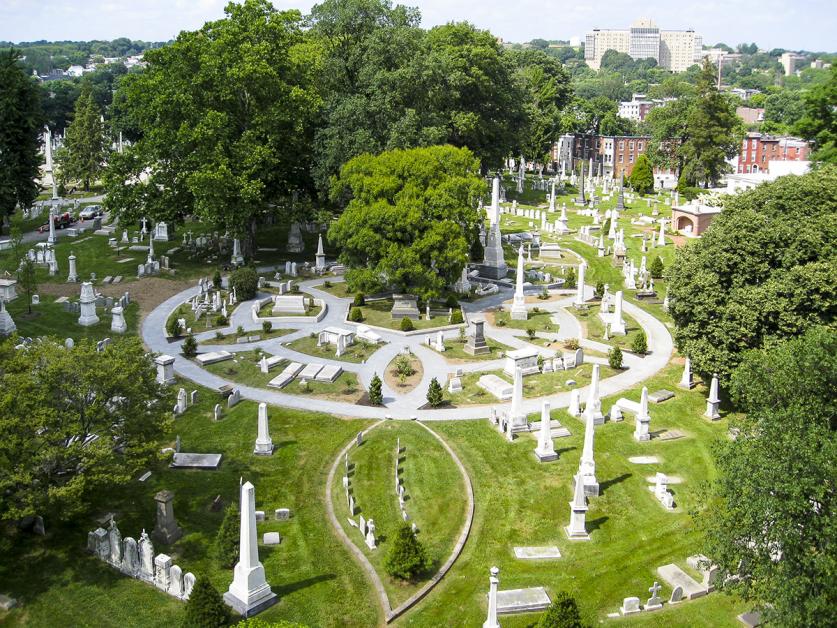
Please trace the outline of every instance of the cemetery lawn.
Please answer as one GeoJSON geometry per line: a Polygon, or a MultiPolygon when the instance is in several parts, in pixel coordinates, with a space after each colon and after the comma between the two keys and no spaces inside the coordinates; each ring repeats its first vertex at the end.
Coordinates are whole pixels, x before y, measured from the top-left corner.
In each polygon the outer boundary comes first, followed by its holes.
{"type": "MultiPolygon", "coordinates": [[[[186,323],[185,329],[181,330],[182,335],[186,335],[186,330],[191,328],[193,333],[199,333],[204,331],[221,327],[227,327],[229,323],[218,325],[218,319],[222,316],[221,311],[215,312],[207,309],[200,318],[196,320],[195,314],[189,302],[180,304],[169,316],[166,323],[166,330],[171,320],[184,318],[186,323]]],[[[221,296],[222,300],[227,298],[228,294],[226,291],[222,291],[221,296]]],[[[228,315],[232,316],[232,311],[228,311],[228,315]]]]}
{"type": "Polygon", "coordinates": [[[354,298],[354,293],[350,291],[346,282],[341,279],[340,281],[329,280],[332,284],[329,288],[323,284],[316,286],[312,286],[315,288],[339,298],[354,298]]]}
{"type": "Polygon", "coordinates": [[[417,358],[414,354],[409,353],[410,363],[414,371],[413,375],[406,377],[402,384],[395,367],[396,362],[400,356],[406,354],[399,354],[392,359],[385,369],[384,378],[385,383],[392,389],[396,391],[400,394],[406,394],[412,390],[421,383],[423,376],[423,366],[421,360],[417,358]]]}
{"type": "MultiPolygon", "coordinates": [[[[244,400],[229,411],[224,403],[224,419],[212,421],[212,407],[223,399],[216,392],[199,388],[198,403],[173,423],[168,439],[159,446],[171,446],[179,433],[185,452],[222,452],[223,460],[217,471],[171,470],[163,459],[149,467],[153,474],[146,483],[133,481],[118,490],[102,492],[88,516],[77,522],[46,518],[48,537],[19,536],[4,542],[0,573],[3,591],[19,599],[22,606],[0,617],[2,625],[51,628],[55,626],[168,627],[181,625],[184,605],[147,584],[123,576],[85,552],[87,532],[98,527],[95,518],[112,511],[124,536],[138,538],[143,528],[149,531],[154,527],[154,493],[166,488],[175,492],[174,512],[185,535],[171,547],[155,542],[155,553],[167,552],[184,571],[207,575],[220,593],[228,589],[233,571],[217,565],[211,550],[224,513],[209,509],[218,494],[225,505],[238,500],[240,476],[256,485],[256,507],[270,513],[283,506],[292,509],[292,519],[278,523],[272,516],[258,526],[259,541],[265,532],[276,531],[284,537],[280,546],[266,547],[259,542],[259,556],[279,603],[258,616],[266,622],[291,621],[311,626],[376,626],[381,620],[376,601],[366,578],[334,533],[325,513],[325,484],[330,465],[346,442],[371,422],[360,420],[340,420],[326,415],[270,407],[270,430],[276,449],[271,457],[253,456],[258,404],[244,400]]],[[[195,387],[189,382],[180,382],[189,391],[195,387]]]]}
{"type": "MultiPolygon", "coordinates": [[[[464,348],[465,344],[457,339],[445,339],[445,352],[440,354],[449,362],[456,364],[463,362],[492,360],[502,357],[505,352],[511,350],[511,348],[486,336],[486,342],[490,350],[489,354],[471,355],[465,352],[464,348]]],[[[426,347],[435,351],[435,338],[433,343],[426,347]]]]}
{"type": "Polygon", "coordinates": [[[347,346],[343,354],[339,357],[336,356],[336,346],[332,344],[325,344],[321,346],[317,346],[317,337],[312,338],[310,335],[295,340],[285,345],[290,349],[315,357],[325,359],[338,360],[355,363],[362,363],[383,346],[383,343],[376,345],[367,342],[360,339],[356,338],[353,344],[347,346]]]}
{"type": "MultiPolygon", "coordinates": [[[[79,314],[64,310],[64,305],[55,302],[55,297],[43,294],[40,298],[40,304],[32,306],[32,315],[28,315],[27,296],[19,293],[17,298],[5,305],[16,324],[18,336],[34,338],[43,335],[55,336],[61,339],[70,337],[76,340],[83,338],[98,340],[119,335],[111,331],[111,313],[105,313],[104,308],[96,308],[100,320],[96,325],[88,327],[78,325],[79,314]]],[[[125,335],[136,335],[138,326],[139,312],[137,303],[131,302],[124,311],[125,318],[128,329],[125,335]]]]}
{"type": "MultiPolygon", "coordinates": [[[[331,488],[336,516],[348,537],[369,559],[382,581],[392,607],[396,607],[420,589],[449,557],[466,517],[466,503],[462,476],[451,457],[434,436],[421,426],[408,421],[387,421],[364,435],[364,443],[359,447],[353,447],[349,452],[351,490],[356,503],[356,514],[351,518],[359,522],[359,515],[374,519],[376,527],[377,550],[370,550],[363,541],[358,529],[348,525],[349,512],[342,481],[344,467],[341,459],[331,488]],[[419,580],[409,583],[388,576],[385,569],[385,560],[398,527],[403,524],[394,484],[395,452],[397,437],[402,445],[400,476],[406,492],[405,509],[419,530],[418,537],[432,562],[430,570],[419,580]]],[[[451,618],[439,625],[455,625],[455,621],[451,618]]]]}
{"type": "MultiPolygon", "coordinates": [[[[400,320],[393,320],[391,316],[391,312],[393,305],[392,299],[383,299],[371,302],[367,301],[366,305],[361,307],[363,318],[362,323],[368,325],[381,327],[387,329],[396,330],[400,330],[400,320]]],[[[412,320],[413,325],[415,330],[424,330],[450,326],[449,325],[447,313],[436,315],[432,314],[432,318],[429,321],[424,314],[424,310],[420,308],[421,316],[419,320],[412,320]]]]}
{"type": "MultiPolygon", "coordinates": [[[[580,367],[570,370],[528,375],[523,378],[523,392],[524,398],[529,398],[556,394],[585,386],[590,383],[592,375],[592,364],[584,363],[580,367]],[[569,380],[575,380],[576,384],[572,386],[565,384],[569,380]]],[[[493,371],[482,371],[470,373],[464,373],[461,379],[463,387],[462,392],[450,394],[445,387],[445,397],[453,406],[510,403],[510,401],[501,402],[489,392],[478,386],[477,381],[484,375],[493,374],[505,380],[511,384],[513,380],[512,376],[505,374],[501,368],[493,371]]],[[[600,381],[619,373],[606,365],[600,365],[600,381]]]]}
{"type": "MultiPolygon", "coordinates": [[[[240,335],[236,332],[224,334],[218,331],[215,337],[199,341],[198,345],[230,345],[237,344],[237,339],[240,335]]],[[[282,336],[297,330],[289,329],[283,329],[275,328],[267,333],[263,331],[252,330],[244,333],[247,336],[258,336],[260,340],[266,340],[282,336]]]]}
{"type": "MultiPolygon", "coordinates": [[[[518,320],[512,320],[510,312],[507,308],[501,311],[490,312],[486,313],[486,318],[489,319],[489,323],[499,327],[506,327],[523,330],[533,329],[537,331],[554,332],[558,332],[560,326],[552,321],[553,312],[541,311],[535,312],[533,308],[529,308],[528,313],[528,318],[526,321],[518,320]]],[[[512,306],[508,305],[509,310],[512,306]]]]}
{"type": "Polygon", "coordinates": [[[585,330],[585,338],[613,346],[618,346],[622,349],[630,348],[633,340],[640,332],[641,328],[637,322],[623,311],[622,317],[625,322],[626,335],[622,336],[615,335],[606,340],[603,339],[604,329],[604,325],[599,315],[599,307],[595,305],[591,305],[585,310],[578,310],[574,308],[570,310],[575,317],[581,322],[582,326],[585,330]]]}
{"type": "MultiPolygon", "coordinates": [[[[551,413],[573,432],[571,436],[553,441],[560,460],[540,465],[533,456],[535,434],[522,435],[510,444],[486,421],[432,422],[431,426],[456,452],[474,482],[476,510],[471,535],[453,569],[417,608],[393,623],[397,626],[479,626],[486,616],[489,567],[500,566],[500,590],[544,586],[551,597],[564,590],[576,598],[584,619],[590,626],[605,622],[607,613],[617,611],[624,597],[637,596],[644,602],[655,579],[663,586],[661,596],[667,601],[672,589],[657,576],[656,567],[673,562],[684,568],[686,557],[699,552],[700,537],[687,512],[701,507],[699,484],[714,476],[710,448],[713,441],[726,437],[728,418],[712,424],[701,417],[707,391],[703,384],[688,392],[675,387],[683,367],[672,365],[645,383],[652,392],[662,387],[676,392],[675,398],[650,408],[652,432],[673,427],[687,434],[679,440],[639,443],[633,440],[633,421],[629,414],[622,423],[607,423],[596,428],[595,445],[597,474],[602,495],[588,500],[587,525],[593,540],[586,542],[569,542],[562,528],[568,524],[572,476],[578,468],[583,440],[583,424],[560,409],[551,413]],[[658,471],[682,477],[685,482],[671,486],[678,509],[669,514],[654,499],[646,478],[658,471]],[[563,557],[553,561],[520,561],[513,556],[513,546],[558,545],[563,557]],[[628,456],[657,455],[660,464],[639,465],[628,462],[628,456]]],[[[737,626],[736,614],[750,609],[737,599],[718,592],[654,612],[619,619],[619,626],[691,627],[696,626],[737,626]]],[[[503,628],[527,628],[539,619],[539,614],[503,615],[503,628]]],[[[638,401],[641,388],[620,395],[638,401]]],[[[604,398],[603,409],[607,411],[616,398],[604,398]]]]}
{"type": "MultiPolygon", "coordinates": [[[[269,373],[262,373],[259,364],[260,358],[254,350],[235,353],[233,359],[201,367],[212,373],[236,383],[271,390],[277,390],[268,387],[268,383],[280,373],[290,361],[282,360],[271,369],[269,373]]],[[[301,385],[298,378],[286,385],[281,391],[291,394],[355,403],[363,396],[364,390],[357,380],[357,374],[345,371],[333,382],[325,382],[309,381],[304,389],[301,385]]]]}
{"type": "MultiPolygon", "coordinates": [[[[310,316],[314,317],[318,316],[322,309],[322,306],[318,305],[311,306],[304,314],[289,312],[280,312],[274,313],[273,310],[274,305],[273,301],[270,301],[261,307],[258,314],[260,318],[287,317],[306,316],[310,316]]],[[[294,292],[285,294],[289,296],[303,296],[307,299],[315,298],[308,293],[294,292]]]]}

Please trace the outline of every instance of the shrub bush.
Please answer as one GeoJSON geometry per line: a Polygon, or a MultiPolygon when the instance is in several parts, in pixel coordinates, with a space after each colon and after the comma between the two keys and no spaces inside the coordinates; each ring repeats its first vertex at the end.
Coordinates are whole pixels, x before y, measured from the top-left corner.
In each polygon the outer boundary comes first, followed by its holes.
{"type": "Polygon", "coordinates": [[[222,315],[219,315],[215,320],[215,325],[221,327],[221,326],[225,326],[229,323],[228,318],[222,315]]]}
{"type": "Polygon", "coordinates": [[[364,306],[365,304],[365,295],[361,292],[359,292],[354,295],[353,305],[356,307],[364,306]]]}
{"type": "Polygon", "coordinates": [[[595,289],[595,293],[594,295],[596,299],[601,299],[604,295],[604,283],[600,281],[596,283],[595,289]]]}
{"type": "Polygon", "coordinates": [[[455,309],[452,313],[450,319],[450,324],[463,324],[464,320],[462,312],[460,309],[455,309]]]}
{"type": "Polygon", "coordinates": [[[530,327],[526,329],[526,333],[529,338],[530,339],[534,339],[536,336],[536,331],[535,329],[530,327]]]}
{"type": "Polygon", "coordinates": [[[181,348],[183,355],[189,358],[194,357],[197,353],[198,347],[197,342],[194,336],[190,333],[186,338],[183,343],[181,348]]]}
{"type": "Polygon", "coordinates": [[[263,321],[262,325],[262,329],[265,334],[269,334],[272,330],[273,325],[271,321],[263,321]]]}
{"type": "Polygon", "coordinates": [[[239,325],[237,328],[236,332],[238,336],[243,336],[245,333],[243,326],[239,325]]]}
{"type": "Polygon", "coordinates": [[[651,263],[649,267],[649,271],[652,277],[656,279],[662,278],[664,271],[664,265],[661,257],[657,256],[651,263]]]}
{"type": "Polygon", "coordinates": [[[323,287],[327,289],[332,287],[333,285],[331,281],[327,280],[325,280],[323,284],[323,287]]]}
{"type": "Polygon", "coordinates": [[[610,367],[615,370],[618,370],[622,368],[623,361],[623,357],[621,349],[617,346],[615,346],[608,352],[608,362],[610,367]]]}
{"type": "Polygon", "coordinates": [[[577,350],[580,346],[579,340],[576,338],[569,338],[564,341],[563,345],[565,349],[572,350],[577,350]]]}
{"type": "Polygon", "coordinates": [[[385,569],[390,576],[404,580],[412,580],[428,569],[430,562],[422,545],[409,525],[403,523],[399,528],[393,540],[388,554],[385,561],[385,569]]]}
{"type": "Polygon", "coordinates": [[[631,349],[634,353],[641,354],[645,354],[647,351],[647,338],[644,331],[640,330],[634,338],[632,342],[631,349]]]}
{"type": "Polygon", "coordinates": [[[370,403],[374,405],[382,405],[383,401],[382,390],[382,382],[376,372],[371,379],[368,394],[370,403]]]}
{"type": "Polygon", "coordinates": [[[237,269],[231,273],[229,283],[231,289],[235,289],[236,293],[236,297],[239,302],[253,299],[256,295],[258,283],[258,276],[254,267],[245,266],[237,269]]]}
{"type": "Polygon", "coordinates": [[[239,550],[240,532],[239,534],[240,521],[238,509],[234,502],[226,508],[223,519],[215,540],[215,545],[214,549],[216,558],[221,566],[225,568],[233,568],[239,557],[239,550]]]}
{"type": "Polygon", "coordinates": [[[434,376],[430,382],[427,394],[427,402],[432,407],[438,407],[443,401],[443,391],[438,381],[434,376]]]}
{"type": "Polygon", "coordinates": [[[350,322],[358,322],[358,323],[363,321],[363,317],[362,310],[358,307],[352,307],[350,311],[349,318],[350,322]]]}
{"type": "Polygon", "coordinates": [[[189,598],[185,606],[184,618],[182,624],[183,628],[219,628],[227,625],[230,620],[230,613],[229,609],[222,599],[220,593],[216,590],[207,577],[201,575],[196,580],[189,598]]]}
{"type": "Polygon", "coordinates": [[[179,322],[178,313],[177,313],[168,320],[166,327],[166,330],[169,336],[175,338],[179,337],[184,330],[179,322]]]}
{"type": "Polygon", "coordinates": [[[220,290],[222,285],[222,277],[220,271],[216,270],[213,276],[212,281],[213,285],[216,290],[220,290]]]}
{"type": "Polygon", "coordinates": [[[400,330],[406,332],[413,331],[415,328],[413,323],[411,319],[407,317],[401,318],[400,326],[400,330]]]}
{"type": "Polygon", "coordinates": [[[445,305],[449,308],[458,308],[459,304],[458,300],[455,295],[451,294],[446,298],[445,305]]]}
{"type": "Polygon", "coordinates": [[[535,628],[584,628],[587,626],[582,621],[575,599],[565,592],[561,591],[554,597],[552,602],[537,624],[535,628]]]}
{"type": "Polygon", "coordinates": [[[577,284],[577,277],[575,267],[571,267],[566,273],[564,287],[569,289],[576,288],[577,284]]]}

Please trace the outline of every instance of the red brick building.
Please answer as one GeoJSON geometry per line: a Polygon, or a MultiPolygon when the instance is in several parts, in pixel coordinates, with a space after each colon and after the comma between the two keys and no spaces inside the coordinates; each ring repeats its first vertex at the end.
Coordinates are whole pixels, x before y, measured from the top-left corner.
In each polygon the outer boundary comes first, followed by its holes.
{"type": "Polygon", "coordinates": [[[744,139],[739,153],[737,170],[738,174],[763,173],[769,173],[769,165],[771,161],[808,161],[811,150],[809,143],[801,139],[790,137],[775,137],[751,131],[744,139]]]}

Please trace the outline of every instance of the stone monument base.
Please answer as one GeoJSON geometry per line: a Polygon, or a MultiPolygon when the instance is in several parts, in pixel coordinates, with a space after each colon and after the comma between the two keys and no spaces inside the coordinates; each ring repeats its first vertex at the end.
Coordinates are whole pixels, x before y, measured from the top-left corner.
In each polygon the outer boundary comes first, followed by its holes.
{"type": "Polygon", "coordinates": [[[278,596],[271,591],[268,595],[261,598],[251,604],[247,604],[228,591],[223,594],[224,602],[243,617],[246,618],[254,616],[270,607],[278,602],[278,596]]]}
{"type": "Polygon", "coordinates": [[[479,276],[496,280],[505,279],[508,273],[508,266],[505,265],[497,267],[488,265],[478,265],[477,268],[479,272],[479,276]]]}
{"type": "Polygon", "coordinates": [[[490,347],[483,341],[483,345],[478,345],[470,340],[464,345],[463,349],[465,353],[474,356],[478,355],[482,355],[490,353],[490,347]]]}

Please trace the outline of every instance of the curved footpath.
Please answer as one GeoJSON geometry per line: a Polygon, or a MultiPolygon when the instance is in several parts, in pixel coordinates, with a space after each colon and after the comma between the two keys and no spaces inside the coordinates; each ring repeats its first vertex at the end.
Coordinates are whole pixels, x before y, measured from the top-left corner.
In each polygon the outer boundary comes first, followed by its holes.
{"type": "MultiPolygon", "coordinates": [[[[165,329],[166,320],[173,310],[199,293],[197,285],[176,295],[157,306],[143,321],[141,335],[149,350],[175,357],[174,369],[176,374],[207,388],[217,389],[229,383],[237,387],[244,398],[273,405],[359,418],[417,418],[423,420],[453,420],[486,418],[493,407],[506,406],[508,402],[453,408],[419,409],[425,402],[430,380],[435,377],[444,384],[445,376],[460,367],[464,372],[492,371],[502,367],[502,359],[452,365],[439,353],[425,345],[428,334],[435,338],[437,331],[408,336],[375,328],[385,343],[363,364],[314,357],[291,350],[283,344],[330,326],[353,326],[344,320],[350,299],[342,299],[316,288],[326,279],[322,277],[299,283],[300,289],[324,300],[327,308],[326,314],[319,323],[282,323],[282,327],[296,330],[280,337],[252,343],[227,345],[201,345],[202,351],[223,350],[234,352],[250,351],[258,347],[270,354],[296,361],[335,364],[356,375],[366,390],[374,374],[382,375],[390,361],[405,348],[409,348],[423,363],[423,377],[421,383],[407,394],[399,395],[383,383],[384,406],[369,406],[294,395],[235,383],[214,375],[180,354],[181,340],[169,344],[165,329]]],[[[628,368],[616,375],[600,381],[600,396],[608,396],[634,387],[665,367],[673,352],[673,341],[664,323],[625,299],[623,310],[635,319],[646,332],[650,353],[643,358],[625,351],[623,362],[628,368]]],[[[537,305],[541,310],[553,312],[553,321],[560,325],[560,333],[549,335],[555,339],[580,338],[581,326],[565,308],[573,303],[573,295],[537,305]]],[[[485,324],[486,336],[514,348],[530,347],[522,330],[485,324]]],[[[511,297],[511,291],[507,289],[473,303],[463,303],[463,310],[469,318],[500,305],[511,297]]],[[[552,408],[568,407],[571,394],[567,392],[523,400],[523,408],[528,414],[540,411],[542,401],[549,401],[552,408]]],[[[253,322],[250,313],[250,301],[239,305],[232,314],[229,327],[222,331],[232,333],[239,325],[248,331],[260,330],[260,325],[253,322]]],[[[580,342],[585,347],[605,352],[609,346],[586,339],[580,342]]],[[[195,334],[199,341],[214,338],[216,329],[195,334]]],[[[458,329],[442,332],[446,339],[458,338],[458,329]]],[[[588,362],[606,363],[605,358],[585,357],[588,362]]],[[[587,284],[584,297],[591,299],[594,290],[587,284]]],[[[537,347],[545,355],[555,354],[553,350],[537,347]]]]}

